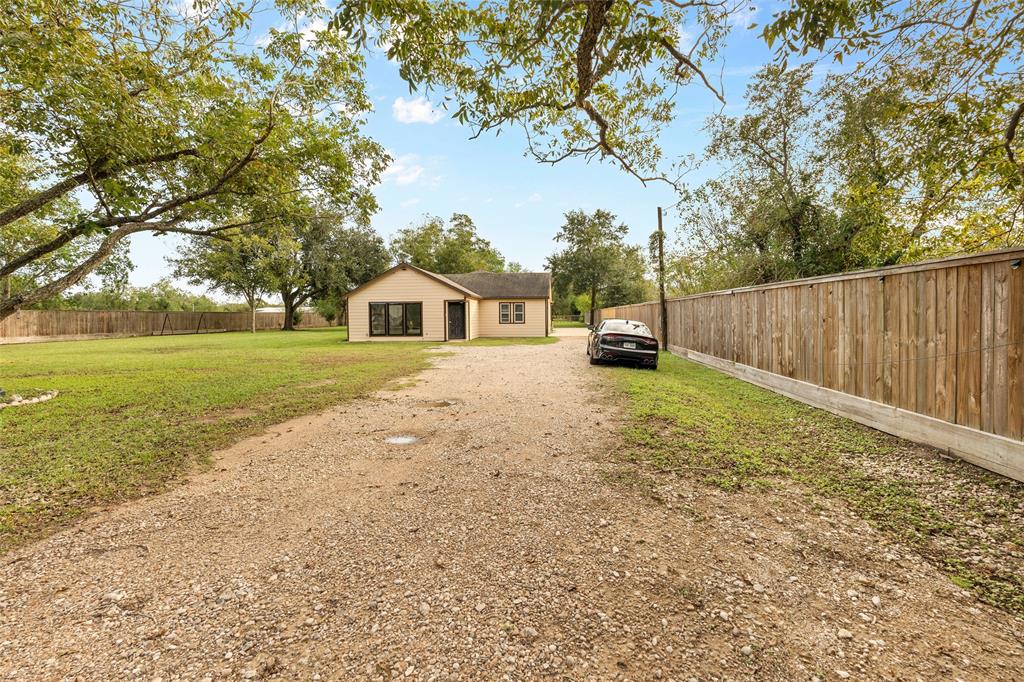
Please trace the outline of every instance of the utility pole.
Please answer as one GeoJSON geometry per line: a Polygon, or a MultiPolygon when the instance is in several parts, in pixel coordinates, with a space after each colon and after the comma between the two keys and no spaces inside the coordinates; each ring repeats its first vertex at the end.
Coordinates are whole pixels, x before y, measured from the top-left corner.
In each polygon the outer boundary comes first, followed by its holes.
{"type": "Polygon", "coordinates": [[[663,350],[668,350],[668,323],[667,306],[665,286],[665,268],[664,245],[663,215],[662,208],[658,206],[658,247],[659,269],[658,278],[659,282],[661,315],[661,330],[662,346],[663,350]]]}

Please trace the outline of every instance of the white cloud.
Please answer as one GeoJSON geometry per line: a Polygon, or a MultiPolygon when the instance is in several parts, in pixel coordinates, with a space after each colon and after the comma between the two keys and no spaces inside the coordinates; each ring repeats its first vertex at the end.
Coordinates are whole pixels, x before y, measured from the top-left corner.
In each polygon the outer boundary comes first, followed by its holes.
{"type": "Polygon", "coordinates": [[[418,163],[418,157],[414,154],[405,154],[395,158],[381,176],[382,181],[386,182],[391,181],[398,185],[407,185],[415,183],[424,176],[426,169],[422,164],[418,163]]]}
{"type": "MultiPolygon", "coordinates": [[[[327,22],[322,18],[317,17],[310,21],[300,20],[302,23],[300,27],[292,23],[283,23],[275,27],[275,30],[281,33],[292,33],[297,31],[300,36],[300,44],[302,49],[308,48],[315,39],[317,34],[327,29],[327,22]]],[[[257,38],[255,42],[257,46],[265,47],[271,43],[271,33],[269,31],[257,38]]],[[[195,0],[183,0],[186,2],[192,2],[195,0]]]]}
{"type": "Polygon", "coordinates": [[[757,16],[760,9],[757,5],[752,2],[731,12],[728,20],[733,27],[747,29],[757,16]]]}
{"type": "Polygon", "coordinates": [[[316,18],[312,21],[307,23],[300,29],[301,39],[301,45],[304,50],[315,38],[317,34],[327,29],[327,24],[325,20],[321,18],[316,18]]]}
{"type": "Polygon", "coordinates": [[[431,170],[442,157],[428,159],[425,165],[417,154],[410,154],[396,155],[392,152],[393,161],[381,175],[381,182],[390,182],[399,186],[404,186],[416,184],[431,188],[436,188],[440,186],[442,177],[431,170]]]}
{"type": "Polygon", "coordinates": [[[677,44],[680,50],[688,53],[694,45],[695,38],[694,34],[683,25],[679,25],[677,29],[677,44]]]}
{"type": "Polygon", "coordinates": [[[422,96],[408,100],[401,96],[395,99],[392,109],[393,116],[398,122],[407,124],[418,123],[434,124],[442,118],[443,114],[434,108],[431,102],[422,96]]]}
{"type": "Polygon", "coordinates": [[[195,0],[180,0],[175,4],[175,9],[178,15],[183,19],[193,22],[197,22],[205,18],[204,14],[197,6],[195,0]]]}
{"type": "Polygon", "coordinates": [[[411,207],[416,205],[421,202],[419,198],[412,198],[401,202],[399,207],[406,208],[411,207]]]}
{"type": "Polygon", "coordinates": [[[521,207],[527,204],[533,204],[540,203],[543,198],[540,193],[534,192],[528,197],[523,201],[516,203],[514,207],[521,207]]]}

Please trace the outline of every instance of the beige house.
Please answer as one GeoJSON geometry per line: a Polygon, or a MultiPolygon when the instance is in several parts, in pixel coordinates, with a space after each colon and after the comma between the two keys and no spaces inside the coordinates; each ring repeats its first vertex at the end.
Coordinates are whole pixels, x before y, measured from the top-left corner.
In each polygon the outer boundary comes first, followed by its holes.
{"type": "Polygon", "coordinates": [[[461,274],[436,274],[406,263],[401,263],[347,294],[349,341],[418,340],[437,341],[465,340],[480,337],[516,337],[547,336],[551,334],[551,278],[549,273],[505,273],[477,272],[461,274]]]}

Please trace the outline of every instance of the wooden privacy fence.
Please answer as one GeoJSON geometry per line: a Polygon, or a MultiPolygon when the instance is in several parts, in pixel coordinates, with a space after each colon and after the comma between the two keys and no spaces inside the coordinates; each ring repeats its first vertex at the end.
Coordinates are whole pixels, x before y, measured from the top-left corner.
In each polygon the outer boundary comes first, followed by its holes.
{"type": "MultiPolygon", "coordinates": [[[[936,446],[981,466],[1023,481],[1024,475],[1024,249],[1001,251],[711,293],[669,300],[667,305],[669,350],[754,383],[899,436],[936,446]]],[[[660,303],[650,302],[601,310],[601,318],[625,318],[643,321],[660,337],[660,303]]]]}
{"type": "MultiPolygon", "coordinates": [[[[246,312],[85,311],[73,310],[22,310],[0,322],[0,344],[42,341],[180,333],[191,333],[209,331],[246,331],[251,329],[251,314],[246,312]]],[[[284,321],[284,312],[278,313],[256,313],[257,330],[281,329],[284,321]]],[[[319,313],[303,311],[299,327],[323,327],[329,324],[319,313]]]]}

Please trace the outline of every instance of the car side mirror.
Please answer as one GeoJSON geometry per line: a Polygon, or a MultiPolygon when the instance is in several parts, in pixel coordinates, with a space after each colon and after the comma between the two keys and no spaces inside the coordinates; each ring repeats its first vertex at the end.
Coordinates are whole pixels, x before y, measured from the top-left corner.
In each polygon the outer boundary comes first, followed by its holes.
{"type": "Polygon", "coordinates": [[[593,331],[595,327],[593,324],[588,324],[587,327],[587,329],[593,331]]]}

